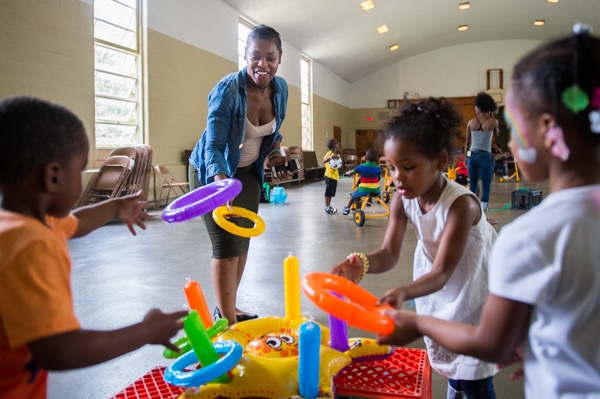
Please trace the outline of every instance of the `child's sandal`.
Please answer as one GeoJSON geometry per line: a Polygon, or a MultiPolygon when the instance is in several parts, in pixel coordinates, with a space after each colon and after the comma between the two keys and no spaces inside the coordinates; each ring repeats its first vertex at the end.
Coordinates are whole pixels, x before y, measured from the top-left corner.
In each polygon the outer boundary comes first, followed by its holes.
{"type": "Polygon", "coordinates": [[[487,222],[492,225],[496,225],[498,222],[493,219],[489,218],[487,218],[487,222]]]}

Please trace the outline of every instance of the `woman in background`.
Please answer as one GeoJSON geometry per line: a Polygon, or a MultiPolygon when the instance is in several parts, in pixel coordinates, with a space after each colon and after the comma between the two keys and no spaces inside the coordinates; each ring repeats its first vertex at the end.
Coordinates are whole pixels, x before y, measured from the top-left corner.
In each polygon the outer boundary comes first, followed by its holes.
{"type": "MultiPolygon", "coordinates": [[[[477,194],[478,182],[481,178],[481,203],[483,210],[487,212],[489,202],[491,182],[493,173],[493,165],[491,149],[491,145],[493,136],[498,136],[499,132],[499,124],[492,114],[496,111],[497,106],[493,98],[488,94],[484,92],[479,92],[475,100],[475,117],[468,122],[467,127],[467,134],[465,146],[465,151],[470,180],[470,188],[473,193],[477,194]]],[[[493,219],[486,219],[492,224],[497,224],[493,219]]]]}

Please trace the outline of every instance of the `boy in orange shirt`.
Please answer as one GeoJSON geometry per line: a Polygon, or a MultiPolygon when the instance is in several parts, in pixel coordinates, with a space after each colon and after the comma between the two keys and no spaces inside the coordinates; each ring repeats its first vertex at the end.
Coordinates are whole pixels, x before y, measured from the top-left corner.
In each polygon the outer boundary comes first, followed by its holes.
{"type": "Polygon", "coordinates": [[[88,366],[103,362],[134,350],[146,344],[161,344],[177,350],[168,340],[184,326],[181,319],[188,312],[182,311],[167,314],[155,309],[150,311],[140,323],[113,331],[95,331],[82,329],[74,313],[70,281],[71,261],[67,243],[68,238],[83,236],[115,217],[119,217],[135,235],[134,223],[145,230],[144,220],[148,215],[141,209],[147,205],[139,200],[141,193],[103,202],[71,212],[82,191],[81,172],[87,163],[88,143],[83,124],[75,115],[63,107],[30,97],[17,97],[0,101],[0,190],[2,194],[0,210],[0,359],[0,390],[2,398],[46,398],[47,370],[63,370],[88,366]]]}

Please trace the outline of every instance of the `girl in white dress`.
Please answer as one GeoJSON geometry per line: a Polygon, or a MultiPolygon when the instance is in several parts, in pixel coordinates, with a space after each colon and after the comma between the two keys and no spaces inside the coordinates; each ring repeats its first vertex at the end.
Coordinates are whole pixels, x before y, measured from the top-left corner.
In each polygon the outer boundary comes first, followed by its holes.
{"type": "MultiPolygon", "coordinates": [[[[434,316],[447,320],[474,324],[479,322],[481,311],[487,295],[488,262],[496,233],[487,221],[479,199],[468,189],[446,178],[445,173],[453,140],[460,128],[460,116],[451,104],[444,99],[431,98],[416,104],[407,104],[398,114],[389,120],[383,130],[385,159],[396,189],[391,205],[389,222],[381,249],[370,254],[354,253],[345,261],[334,268],[332,272],[358,282],[365,273],[381,273],[396,267],[409,222],[417,235],[418,241],[414,256],[413,282],[389,291],[379,301],[399,308],[404,300],[415,299],[417,313],[434,316]]],[[[492,378],[499,371],[495,364],[452,352],[426,337],[425,341],[431,365],[439,373],[449,379],[448,398],[495,398],[492,378]]]]}

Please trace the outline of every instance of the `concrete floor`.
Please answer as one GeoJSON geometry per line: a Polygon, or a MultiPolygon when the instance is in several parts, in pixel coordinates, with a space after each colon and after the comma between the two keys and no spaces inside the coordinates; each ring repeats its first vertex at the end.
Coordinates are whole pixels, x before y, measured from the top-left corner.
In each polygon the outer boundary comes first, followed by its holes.
{"type": "MultiPolygon", "coordinates": [[[[73,260],[73,288],[76,313],[85,329],[114,329],[140,321],[148,310],[155,307],[167,311],[184,308],[186,304],[183,288],[187,278],[199,281],[211,310],[216,304],[210,282],[210,241],[200,218],[170,225],[162,221],[160,211],[152,211],[147,229],[134,238],[124,226],[114,221],[85,237],[70,242],[73,260]]],[[[342,178],[332,205],[340,209],[336,215],[328,215],[323,212],[324,181],[288,184],[284,186],[289,195],[285,204],[262,204],[259,212],[268,227],[264,234],[252,240],[246,272],[239,291],[239,308],[262,315],[284,316],[283,259],[291,253],[299,258],[301,274],[316,271],[328,271],[353,251],[368,252],[380,247],[386,226],[386,218],[368,219],[363,227],[356,227],[351,216],[343,216],[341,212],[352,186],[351,178],[342,178]]],[[[50,373],[49,399],[91,398],[106,399],[116,394],[157,365],[167,365],[171,362],[162,357],[162,346],[146,346],[134,352],[100,365],[72,371],[50,373]]],[[[366,276],[361,285],[378,296],[390,288],[409,282],[412,276],[412,257],[415,245],[415,235],[409,231],[399,265],[387,274],[366,276]]],[[[494,181],[489,209],[499,209],[489,214],[500,223],[495,226],[497,230],[526,211],[503,208],[511,201],[511,192],[521,187],[543,191],[544,198],[548,193],[548,185],[510,182],[501,183],[494,181]]],[[[509,381],[508,374],[516,367],[512,366],[496,376],[495,385],[498,398],[524,398],[522,381],[509,381]]],[[[328,316],[302,295],[301,303],[302,313],[326,325],[328,316]]],[[[446,380],[433,372],[433,398],[445,398],[446,380]]],[[[371,333],[349,328],[349,337],[371,337],[371,333]]],[[[422,340],[412,346],[423,347],[422,340]]]]}

